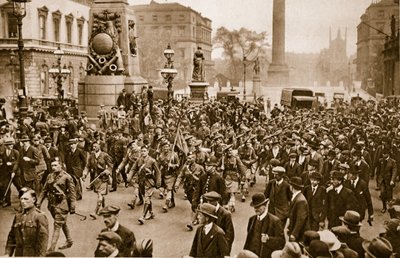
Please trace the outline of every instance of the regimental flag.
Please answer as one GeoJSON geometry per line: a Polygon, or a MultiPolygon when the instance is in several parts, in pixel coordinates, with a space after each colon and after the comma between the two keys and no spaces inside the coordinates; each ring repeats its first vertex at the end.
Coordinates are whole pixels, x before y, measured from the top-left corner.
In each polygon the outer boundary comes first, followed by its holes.
{"type": "Polygon", "coordinates": [[[186,155],[188,154],[189,150],[186,142],[181,129],[180,128],[179,124],[176,133],[175,140],[175,144],[180,150],[181,151],[186,155]]]}

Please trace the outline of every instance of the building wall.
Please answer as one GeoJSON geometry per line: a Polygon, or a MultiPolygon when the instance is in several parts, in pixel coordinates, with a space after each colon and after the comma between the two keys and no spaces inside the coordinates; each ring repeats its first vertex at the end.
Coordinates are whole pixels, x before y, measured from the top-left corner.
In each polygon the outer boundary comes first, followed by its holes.
{"type": "MultiPolygon", "coordinates": [[[[175,52],[174,63],[175,67],[178,71],[177,78],[183,79],[186,83],[190,82],[193,68],[192,59],[197,47],[201,46],[204,54],[206,67],[206,78],[207,76],[207,70],[214,64],[211,60],[212,43],[211,42],[211,21],[194,10],[176,3],[159,3],[152,1],[147,5],[133,5],[132,7],[135,12],[139,38],[145,38],[154,44],[169,39],[175,43],[170,45],[175,52]]],[[[159,74],[156,70],[162,68],[163,63],[159,63],[159,67],[153,67],[155,77],[159,74]]],[[[139,51],[146,46],[139,46],[139,51]]],[[[152,78],[145,78],[150,81],[152,78]]],[[[164,49],[166,46],[162,46],[164,49]]]]}
{"type": "Polygon", "coordinates": [[[387,36],[384,34],[390,35],[391,30],[390,25],[391,17],[393,14],[396,18],[396,31],[399,27],[399,4],[392,0],[383,0],[379,1],[374,1],[366,10],[364,14],[360,17],[361,21],[357,28],[357,43],[356,74],[356,79],[364,82],[365,83],[367,79],[371,77],[371,67],[375,58],[383,49],[383,45],[387,36]],[[382,33],[368,26],[369,25],[383,32],[382,33]]]}
{"type": "MultiPolygon", "coordinates": [[[[27,3],[27,12],[26,16],[23,20],[22,35],[24,40],[24,58],[26,89],[27,96],[30,97],[47,95],[50,96],[55,94],[55,85],[54,81],[48,73],[48,69],[57,64],[57,60],[54,53],[58,45],[64,52],[62,59],[62,66],[66,65],[71,71],[69,77],[65,80],[63,85],[65,96],[77,98],[78,94],[77,88],[79,79],[84,75],[84,69],[86,66],[88,38],[88,29],[89,7],[71,0],[36,0],[27,3]],[[59,20],[59,36],[58,41],[56,38],[54,19],[59,20]],[[67,20],[71,25],[70,42],[68,42],[67,20]],[[81,33],[79,33],[79,26],[81,26],[81,33]],[[40,21],[43,21],[40,26],[40,21]]],[[[18,34],[15,26],[13,27],[12,5],[6,1],[0,0],[0,94],[10,99],[13,93],[10,89],[14,86],[18,87],[19,83],[18,46],[17,47],[18,34]],[[14,66],[10,64],[10,57],[11,49],[15,54],[14,66]],[[14,84],[9,72],[14,69],[15,76],[14,84]]]]}

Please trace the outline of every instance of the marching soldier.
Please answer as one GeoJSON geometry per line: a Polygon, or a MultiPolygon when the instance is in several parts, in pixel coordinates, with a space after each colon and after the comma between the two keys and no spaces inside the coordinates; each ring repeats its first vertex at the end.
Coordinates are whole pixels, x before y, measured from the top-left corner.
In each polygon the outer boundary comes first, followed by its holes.
{"type": "MultiPolygon", "coordinates": [[[[250,184],[250,186],[252,186],[256,183],[256,179],[255,175],[256,169],[257,156],[251,142],[252,138],[250,138],[246,141],[245,145],[241,151],[238,152],[242,155],[240,155],[240,159],[241,159],[246,168],[246,172],[245,179],[242,183],[243,188],[242,186],[243,191],[247,191],[248,185],[248,181],[250,184]]],[[[246,200],[245,199],[243,194],[242,197],[242,201],[246,200]]]]}
{"type": "Polygon", "coordinates": [[[180,165],[180,162],[178,156],[174,151],[170,149],[170,143],[167,141],[162,143],[161,147],[162,151],[158,158],[158,163],[160,166],[162,180],[165,186],[166,194],[166,199],[165,204],[162,208],[164,212],[168,212],[168,208],[172,208],[175,207],[174,193],[173,191],[177,176],[177,171],[180,165]]]}
{"type": "Polygon", "coordinates": [[[235,194],[242,191],[242,201],[244,201],[246,197],[245,196],[245,192],[247,191],[247,187],[243,186],[247,183],[243,182],[246,180],[246,168],[238,156],[234,156],[233,153],[232,147],[233,146],[229,145],[223,149],[225,154],[220,161],[220,163],[218,166],[222,171],[222,177],[224,178],[226,187],[226,192],[229,194],[228,209],[231,213],[235,211],[235,194]]]}
{"type": "MultiPolygon", "coordinates": [[[[188,200],[192,204],[193,195],[196,188],[199,182],[199,178],[205,173],[204,168],[195,162],[195,153],[188,153],[187,159],[185,163],[182,167],[182,169],[176,181],[175,186],[175,191],[177,191],[183,179],[183,184],[184,192],[186,195],[188,200]]],[[[192,210],[190,223],[186,225],[189,231],[193,230],[193,225],[197,224],[197,213],[192,210]]]]}
{"type": "Polygon", "coordinates": [[[105,206],[105,200],[104,196],[108,194],[108,185],[111,180],[111,170],[113,166],[111,158],[107,153],[100,150],[100,145],[97,141],[92,145],[93,151],[90,155],[87,165],[85,169],[83,177],[86,178],[88,171],[94,174],[94,178],[91,182],[94,186],[94,191],[98,196],[95,212],[90,215],[92,219],[96,219],[96,215],[98,215],[99,208],[105,206]]]}
{"type": "Polygon", "coordinates": [[[64,171],[58,158],[51,162],[52,172],[48,177],[44,186],[43,190],[38,199],[37,206],[39,210],[44,198],[48,198],[48,208],[54,220],[54,229],[50,247],[48,251],[51,252],[55,250],[59,237],[61,228],[64,233],[66,239],[66,243],[58,248],[62,250],[69,248],[74,244],[67,224],[67,220],[68,212],[73,215],[75,212],[75,203],[76,201],[75,188],[72,177],[64,171]]]}
{"type": "Polygon", "coordinates": [[[36,195],[35,191],[24,186],[19,192],[19,197],[22,210],[20,213],[16,214],[12,224],[11,229],[8,235],[5,251],[6,256],[25,256],[36,257],[45,256],[48,242],[48,237],[49,233],[48,228],[48,221],[45,214],[35,207],[36,199],[36,195]]]}
{"type": "Polygon", "coordinates": [[[142,146],[141,151],[141,156],[136,162],[131,169],[128,176],[128,181],[135,175],[137,174],[139,179],[139,184],[144,184],[144,202],[143,215],[138,220],[141,225],[144,224],[144,220],[150,219],[154,218],[154,214],[152,210],[152,205],[151,198],[155,189],[161,187],[161,173],[158,165],[155,159],[149,156],[147,147],[142,146]],[[149,217],[146,216],[148,212],[151,213],[149,217]]]}

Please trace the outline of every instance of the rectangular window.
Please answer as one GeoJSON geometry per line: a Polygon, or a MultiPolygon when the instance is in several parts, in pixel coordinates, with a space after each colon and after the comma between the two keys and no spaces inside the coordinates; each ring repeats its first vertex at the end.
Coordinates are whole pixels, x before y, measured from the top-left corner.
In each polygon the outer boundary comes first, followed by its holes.
{"type": "Polygon", "coordinates": [[[17,38],[18,36],[18,31],[17,18],[10,13],[8,15],[8,37],[11,38],[17,38]]]}
{"type": "Polygon", "coordinates": [[[377,14],[377,17],[380,18],[384,18],[385,16],[385,11],[383,10],[379,10],[377,14]]]}
{"type": "Polygon", "coordinates": [[[166,30],[167,35],[170,35],[172,30],[172,26],[164,26],[165,32],[166,30]]]}
{"type": "Polygon", "coordinates": [[[172,21],[172,19],[171,15],[166,15],[166,21],[172,21]]]}
{"type": "Polygon", "coordinates": [[[158,16],[157,15],[153,15],[152,18],[153,21],[158,21],[158,16]]]}
{"type": "Polygon", "coordinates": [[[68,22],[70,21],[66,22],[67,36],[67,43],[72,43],[72,22],[68,22]]]}
{"type": "Polygon", "coordinates": [[[78,24],[78,44],[81,45],[82,45],[83,31],[83,24],[78,24]]]}
{"type": "Polygon", "coordinates": [[[186,18],[185,17],[184,14],[180,14],[179,16],[179,20],[182,21],[186,18]]]}
{"type": "Polygon", "coordinates": [[[46,17],[41,15],[39,17],[39,39],[46,39],[46,17]]]}
{"type": "Polygon", "coordinates": [[[179,26],[178,29],[178,36],[182,37],[185,36],[185,26],[179,26]]]}
{"type": "Polygon", "coordinates": [[[140,21],[144,21],[144,16],[142,15],[140,15],[139,18],[140,21]]]}
{"type": "Polygon", "coordinates": [[[58,42],[60,41],[60,21],[59,19],[55,19],[53,20],[54,30],[54,40],[58,42]]]}

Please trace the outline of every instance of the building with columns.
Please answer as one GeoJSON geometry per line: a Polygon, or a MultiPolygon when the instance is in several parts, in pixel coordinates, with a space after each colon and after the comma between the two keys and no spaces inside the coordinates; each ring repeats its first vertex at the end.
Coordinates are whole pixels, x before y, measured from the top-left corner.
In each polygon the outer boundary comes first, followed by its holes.
{"type": "Polygon", "coordinates": [[[152,0],[148,5],[131,5],[135,12],[138,41],[138,53],[145,51],[143,48],[148,48],[150,47],[158,53],[148,53],[155,57],[150,62],[146,62],[146,56],[141,56],[141,66],[142,76],[150,82],[155,80],[160,77],[159,69],[161,69],[160,64],[164,63],[163,51],[167,46],[171,42],[171,48],[175,51],[174,64],[178,72],[176,80],[180,80],[184,87],[191,81],[193,66],[193,56],[198,46],[202,47],[205,59],[206,77],[207,78],[208,71],[213,65],[211,58],[212,45],[211,40],[211,20],[203,16],[195,10],[177,3],[159,3],[152,0]],[[151,62],[157,57],[161,58],[156,62],[151,62]],[[159,44],[158,48],[154,47],[159,44]],[[149,46],[150,42],[152,46],[149,46]]]}
{"type": "MultiPolygon", "coordinates": [[[[26,91],[26,96],[30,97],[47,96],[57,96],[56,84],[49,72],[53,65],[57,65],[57,58],[54,53],[58,46],[65,52],[61,62],[70,70],[70,74],[63,83],[64,97],[78,98],[78,81],[84,77],[87,59],[89,4],[89,0],[51,0],[35,0],[27,3],[26,15],[23,19],[22,34],[24,45],[24,63],[26,91]]],[[[13,16],[13,4],[5,0],[0,0],[0,95],[6,98],[9,110],[15,108],[10,105],[22,91],[19,78],[18,37],[17,19],[13,16]]]]}
{"type": "Polygon", "coordinates": [[[391,36],[391,17],[394,16],[397,22],[395,24],[395,30],[398,31],[399,27],[399,4],[398,0],[373,0],[369,7],[365,11],[365,13],[361,15],[359,24],[357,27],[357,56],[355,61],[356,65],[356,79],[362,81],[363,88],[367,86],[367,82],[372,80],[374,76],[380,78],[375,78],[375,86],[382,87],[383,81],[382,76],[377,76],[377,74],[384,74],[380,71],[376,71],[376,69],[382,69],[379,67],[383,67],[383,63],[379,64],[374,64],[383,60],[383,56],[382,52],[384,49],[385,39],[391,36]]]}

